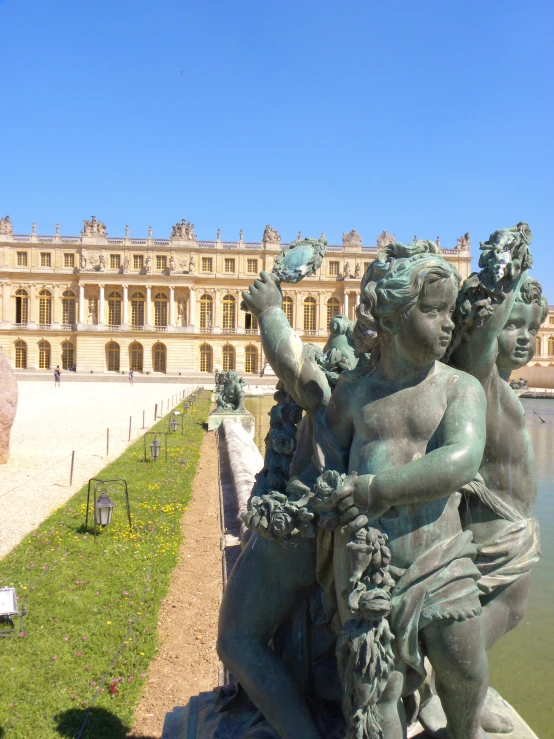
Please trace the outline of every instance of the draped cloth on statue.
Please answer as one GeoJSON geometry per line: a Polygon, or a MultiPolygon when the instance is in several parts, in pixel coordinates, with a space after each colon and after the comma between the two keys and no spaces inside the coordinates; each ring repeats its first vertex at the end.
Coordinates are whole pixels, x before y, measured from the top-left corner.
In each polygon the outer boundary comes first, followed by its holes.
{"type": "Polygon", "coordinates": [[[479,588],[482,593],[487,595],[514,582],[531,570],[540,558],[540,539],[539,526],[536,518],[532,517],[509,523],[504,530],[496,534],[477,546],[477,556],[475,561],[480,573],[479,588]]]}
{"type": "Polygon", "coordinates": [[[473,561],[477,552],[470,530],[459,534],[449,540],[441,542],[416,559],[410,567],[404,570],[391,566],[390,570],[397,583],[391,593],[391,628],[395,636],[396,649],[405,663],[424,678],[426,673],[423,664],[423,655],[419,640],[419,631],[432,622],[445,619],[465,620],[481,613],[478,589],[476,583],[481,575],[473,561]]]}

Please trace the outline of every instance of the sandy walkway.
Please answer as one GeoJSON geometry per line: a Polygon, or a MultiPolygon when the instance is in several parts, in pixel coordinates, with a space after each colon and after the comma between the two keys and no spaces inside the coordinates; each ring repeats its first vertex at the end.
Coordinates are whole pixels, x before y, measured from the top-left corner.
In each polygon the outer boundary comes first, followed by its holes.
{"type": "Polygon", "coordinates": [[[182,384],[166,384],[140,383],[131,387],[126,383],[62,383],[61,388],[55,388],[53,383],[27,381],[19,383],[19,400],[17,414],[12,431],[10,461],[5,465],[0,465],[0,504],[2,511],[0,526],[0,558],[10,551],[24,536],[35,528],[57,507],[62,504],[86,482],[128,446],[129,418],[132,417],[131,441],[142,435],[143,409],[147,428],[153,424],[155,403],[160,414],[162,401],[166,413],[169,399],[186,389],[187,395],[193,387],[182,384]],[[75,450],[73,485],[69,486],[71,454],[75,450]],[[109,457],[106,456],[106,431],[109,427],[109,457]]]}
{"type": "Polygon", "coordinates": [[[161,641],[159,653],[150,664],[145,692],[135,714],[135,724],[128,736],[138,739],[160,737],[166,712],[172,711],[174,707],[186,705],[192,695],[211,690],[218,684],[218,659],[215,647],[219,606],[222,592],[221,531],[220,519],[217,445],[214,433],[207,433],[204,438],[193,488],[193,497],[182,519],[183,542],[179,555],[179,563],[172,574],[168,596],[163,603],[158,624],[161,641]]]}

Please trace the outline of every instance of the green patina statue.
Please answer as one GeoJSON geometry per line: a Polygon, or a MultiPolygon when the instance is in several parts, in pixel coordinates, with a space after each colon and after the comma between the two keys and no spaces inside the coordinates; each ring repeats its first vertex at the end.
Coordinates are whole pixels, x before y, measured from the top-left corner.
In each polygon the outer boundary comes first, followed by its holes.
{"type": "Polygon", "coordinates": [[[217,382],[217,388],[222,387],[216,400],[216,409],[211,413],[240,413],[244,412],[244,402],[246,382],[236,374],[235,370],[229,370],[226,374],[220,373],[217,382]]]}
{"type": "Polygon", "coordinates": [[[377,739],[403,739],[406,735],[406,707],[426,676],[424,657],[432,665],[435,689],[429,680],[421,690],[429,725],[445,723],[449,739],[479,739],[511,728],[483,707],[488,683],[486,649],[521,618],[527,598],[530,568],[538,557],[538,530],[530,512],[536,495],[531,447],[516,397],[506,381],[511,370],[522,366],[533,356],[534,336],[546,312],[539,284],[528,278],[530,230],[524,223],[496,232],[482,245],[481,272],[469,278],[458,295],[460,279],[433,242],[393,243],[382,248],[363,279],[355,328],[346,318],[336,319],[324,352],[303,344],[285,319],[278,280],[264,272],[243,296],[248,309],[258,318],[265,354],[282,384],[268,440],[264,470],[258,477],[244,520],[252,533],[227,584],[220,615],[219,654],[263,716],[252,736],[312,739],[320,736],[377,739]],[[291,667],[277,650],[278,634],[303,599],[319,589],[321,609],[309,608],[313,623],[325,622],[336,646],[339,690],[331,670],[314,692],[319,658],[312,653],[311,684],[301,684],[298,657],[291,667]],[[330,717],[328,705],[333,700],[342,702],[343,724],[330,717]],[[465,494],[469,505],[460,518],[459,502],[465,494]]]}
{"type": "MultiPolygon", "coordinates": [[[[478,584],[483,608],[483,624],[487,650],[508,631],[517,626],[525,614],[530,586],[530,571],[541,555],[537,520],[531,515],[537,494],[532,444],[525,423],[523,408],[508,381],[512,371],[520,369],[533,358],[536,346],[535,338],[548,313],[548,305],[539,283],[527,275],[532,263],[529,248],[531,233],[526,223],[515,227],[494,232],[488,241],[481,244],[480,272],[470,275],[459,294],[454,318],[456,325],[453,341],[448,351],[449,363],[471,374],[481,382],[487,399],[486,444],[479,472],[474,481],[462,488],[466,501],[460,510],[464,530],[471,530],[477,549],[476,564],[481,574],[478,584]]],[[[423,707],[419,717],[433,735],[443,723],[441,706],[434,695],[423,707]]],[[[482,725],[490,732],[507,733],[514,728],[508,719],[496,715],[485,705],[482,714],[482,725]]]]}

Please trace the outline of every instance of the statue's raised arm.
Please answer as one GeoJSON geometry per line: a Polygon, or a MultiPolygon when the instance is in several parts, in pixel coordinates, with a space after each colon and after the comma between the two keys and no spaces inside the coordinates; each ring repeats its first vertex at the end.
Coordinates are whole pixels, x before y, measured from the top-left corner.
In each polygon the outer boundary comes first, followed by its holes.
{"type": "Polygon", "coordinates": [[[532,237],[531,230],[526,223],[520,222],[516,226],[495,231],[486,242],[480,243],[481,255],[479,261],[480,272],[471,274],[465,281],[459,294],[454,317],[456,327],[447,360],[453,365],[478,377],[486,375],[495,363],[497,351],[497,338],[509,317],[519,286],[525,279],[527,270],[532,266],[532,257],[529,247],[532,237]]]}
{"type": "Polygon", "coordinates": [[[310,347],[303,345],[302,341],[291,326],[282,308],[282,293],[280,287],[281,280],[294,283],[313,273],[321,264],[326,244],[325,240],[304,239],[291,243],[276,259],[272,275],[264,271],[242,295],[247,309],[258,319],[264,352],[271,366],[287,391],[304,410],[312,413],[329,402],[331,390],[325,372],[318,364],[310,347]]]}

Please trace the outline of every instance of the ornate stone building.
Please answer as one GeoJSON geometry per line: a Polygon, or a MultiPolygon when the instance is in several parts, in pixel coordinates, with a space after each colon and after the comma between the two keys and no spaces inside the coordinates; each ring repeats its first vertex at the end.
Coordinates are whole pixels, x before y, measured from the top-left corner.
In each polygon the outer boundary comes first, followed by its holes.
{"type": "MultiPolygon", "coordinates": [[[[30,235],[17,235],[9,218],[0,219],[0,347],[15,369],[46,370],[59,365],[66,369],[76,368],[79,373],[121,373],[133,366],[137,372],[178,374],[234,368],[243,373],[260,373],[265,363],[255,317],[240,310],[241,294],[261,270],[271,271],[275,254],[283,247],[278,231],[267,225],[261,242],[245,242],[241,231],[238,241],[222,241],[219,229],[215,240],[197,240],[193,224],[184,219],[173,226],[169,239],[154,238],[150,228],[147,238],[130,238],[128,226],[123,237],[109,237],[105,224],[93,217],[85,222],[80,236],[62,236],[58,224],[55,235],[38,235],[35,223],[30,235]]],[[[354,318],[359,296],[360,280],[379,247],[363,245],[361,236],[354,230],[344,234],[342,245],[328,245],[325,260],[318,274],[295,285],[283,285],[285,311],[293,327],[308,341],[324,346],[329,319],[340,312],[354,318]]],[[[455,264],[464,279],[470,273],[470,242],[467,234],[451,249],[441,249],[445,257],[455,264]]],[[[554,355],[554,316],[549,321],[553,338],[543,339],[544,351],[554,355]]],[[[392,237],[383,232],[376,243],[380,246],[392,237]]]]}

